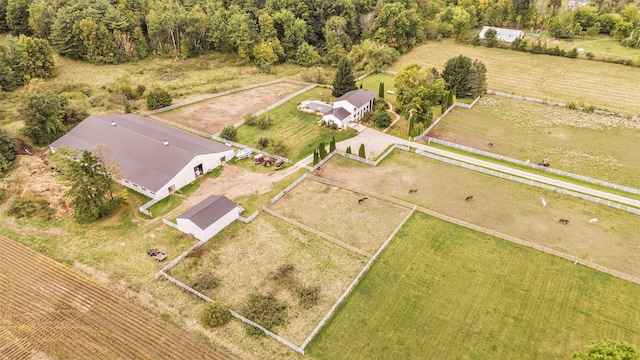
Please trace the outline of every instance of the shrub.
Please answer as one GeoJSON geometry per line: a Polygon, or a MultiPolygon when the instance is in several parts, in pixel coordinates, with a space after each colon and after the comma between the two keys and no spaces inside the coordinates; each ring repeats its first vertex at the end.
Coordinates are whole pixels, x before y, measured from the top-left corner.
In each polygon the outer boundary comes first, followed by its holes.
{"type": "Polygon", "coordinates": [[[273,124],[273,121],[270,116],[266,115],[262,115],[258,117],[257,121],[257,125],[259,128],[264,130],[273,124]]]}
{"type": "Polygon", "coordinates": [[[362,143],[360,146],[358,155],[362,158],[366,158],[365,145],[362,143]]]}
{"type": "MultiPolygon", "coordinates": [[[[265,328],[271,330],[286,323],[288,304],[285,303],[278,300],[272,295],[255,294],[250,294],[245,304],[242,309],[242,314],[247,318],[255,322],[265,328]]],[[[248,335],[255,336],[263,335],[263,332],[252,326],[247,326],[246,330],[248,335]]]]}
{"type": "Polygon", "coordinates": [[[220,278],[210,273],[205,273],[199,275],[194,281],[192,285],[193,288],[198,291],[201,292],[212,290],[219,286],[220,282],[220,278]]]}
{"type": "Polygon", "coordinates": [[[282,140],[278,139],[271,141],[270,144],[269,148],[271,153],[277,155],[282,156],[286,156],[288,151],[287,147],[282,140]]]}
{"type": "Polygon", "coordinates": [[[376,112],[373,116],[373,121],[375,125],[381,128],[385,128],[389,126],[391,123],[391,116],[385,111],[378,111],[380,112],[376,112]]]}
{"type": "Polygon", "coordinates": [[[146,99],[147,106],[148,110],[153,110],[162,108],[171,105],[172,101],[171,95],[165,90],[160,88],[154,88],[147,94],[146,99]]]}
{"type": "Polygon", "coordinates": [[[295,290],[295,292],[298,297],[299,302],[301,306],[307,309],[312,307],[318,304],[320,297],[320,286],[316,285],[317,286],[298,286],[295,290]]]}
{"type": "Polygon", "coordinates": [[[252,114],[246,114],[244,118],[244,124],[251,126],[257,125],[256,124],[258,118],[256,115],[252,114]]]}
{"type": "Polygon", "coordinates": [[[273,280],[280,285],[285,286],[291,286],[295,283],[295,279],[294,275],[295,267],[292,263],[286,263],[278,267],[273,276],[273,280]]]}
{"type": "Polygon", "coordinates": [[[19,218],[30,218],[37,217],[46,220],[50,219],[54,213],[54,209],[50,205],[45,199],[31,195],[30,193],[27,193],[21,197],[16,197],[10,206],[8,211],[9,215],[19,218]]]}
{"type": "Polygon", "coordinates": [[[220,137],[227,140],[233,140],[237,135],[237,129],[233,126],[232,125],[224,127],[220,134],[220,137]]]}
{"type": "Polygon", "coordinates": [[[347,155],[348,154],[351,154],[352,152],[351,148],[349,145],[346,150],[347,155]]]}
{"type": "Polygon", "coordinates": [[[204,326],[211,328],[219,327],[224,325],[228,323],[231,318],[231,314],[229,310],[221,303],[216,301],[212,301],[207,304],[204,308],[201,314],[201,320],[204,326]]]}
{"type": "Polygon", "coordinates": [[[258,146],[260,149],[264,149],[268,147],[270,143],[270,142],[269,138],[265,137],[260,137],[258,140],[258,146]]]}

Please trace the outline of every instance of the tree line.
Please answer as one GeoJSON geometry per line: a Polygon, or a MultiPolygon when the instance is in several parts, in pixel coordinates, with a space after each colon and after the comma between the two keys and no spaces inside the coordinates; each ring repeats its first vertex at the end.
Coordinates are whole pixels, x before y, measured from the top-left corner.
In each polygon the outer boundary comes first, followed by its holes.
{"type": "Polygon", "coordinates": [[[548,28],[553,36],[568,37],[584,33],[594,34],[601,33],[614,35],[626,40],[625,45],[638,46],[640,17],[637,8],[623,0],[598,0],[587,6],[564,11],[559,0],[546,2],[529,0],[465,0],[461,1],[443,0],[434,1],[418,0],[387,1],[357,0],[78,0],[0,0],[0,31],[10,32],[14,36],[24,35],[46,40],[62,55],[96,64],[119,63],[144,58],[152,54],[165,54],[187,58],[210,50],[237,54],[241,60],[253,63],[266,70],[275,64],[289,61],[308,66],[324,63],[335,66],[341,58],[348,56],[357,71],[379,68],[389,64],[394,58],[426,40],[452,37],[462,41],[472,42],[477,36],[479,26],[484,25],[523,28],[548,28]]]}

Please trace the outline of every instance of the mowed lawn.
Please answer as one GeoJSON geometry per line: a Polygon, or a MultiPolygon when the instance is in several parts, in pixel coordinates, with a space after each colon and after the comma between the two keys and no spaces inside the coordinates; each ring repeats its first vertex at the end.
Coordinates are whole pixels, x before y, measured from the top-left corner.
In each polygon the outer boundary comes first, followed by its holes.
{"type": "Polygon", "coordinates": [[[431,136],[522,160],[529,159],[533,162],[540,162],[544,158],[550,158],[551,167],[636,188],[640,187],[640,163],[637,158],[640,153],[640,143],[638,139],[640,128],[640,122],[621,118],[587,113],[579,111],[485,95],[472,109],[457,108],[445,117],[430,134],[431,136]],[[493,146],[489,147],[487,142],[492,142],[493,146]]]}
{"type": "Polygon", "coordinates": [[[459,44],[452,41],[428,42],[397,58],[391,69],[399,72],[407,64],[416,63],[442,70],[448,59],[462,54],[482,61],[487,67],[488,89],[563,103],[571,102],[589,104],[612,111],[632,115],[640,115],[640,104],[637,100],[638,89],[640,85],[640,68],[580,59],[573,59],[544,55],[535,55],[508,50],[459,44]]]}
{"type": "Polygon", "coordinates": [[[326,326],[305,351],[314,359],[569,359],[574,352],[585,350],[591,340],[616,339],[640,345],[640,286],[572,263],[567,261],[460,227],[416,212],[401,230],[326,326]]]}
{"type": "Polygon", "coordinates": [[[330,140],[335,137],[336,142],[350,138],[358,134],[353,129],[343,130],[336,130],[317,124],[321,116],[300,111],[296,108],[300,102],[313,98],[328,102],[333,100],[330,89],[318,87],[310,90],[273,109],[266,113],[273,119],[273,125],[263,130],[256,126],[243,125],[238,128],[237,135],[234,141],[257,148],[259,138],[265,137],[273,141],[282,141],[287,148],[287,152],[285,156],[295,161],[302,159],[317,150],[319,142],[324,141],[328,151],[330,140]]]}

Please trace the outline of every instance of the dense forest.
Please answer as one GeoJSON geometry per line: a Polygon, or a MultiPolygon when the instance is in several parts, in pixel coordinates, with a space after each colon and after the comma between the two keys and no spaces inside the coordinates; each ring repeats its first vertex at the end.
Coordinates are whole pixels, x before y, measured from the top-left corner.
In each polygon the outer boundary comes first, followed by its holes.
{"type": "MultiPolygon", "coordinates": [[[[472,43],[477,41],[479,26],[486,25],[525,29],[548,30],[554,37],[570,37],[586,34],[607,34],[617,37],[627,46],[640,47],[640,21],[639,8],[625,0],[600,0],[565,11],[560,0],[379,0],[220,0],[0,0],[0,32],[8,32],[15,36],[26,35],[4,49],[3,60],[17,74],[0,73],[3,90],[19,84],[35,75],[14,66],[22,60],[13,58],[17,48],[42,47],[41,42],[30,37],[46,40],[62,56],[98,64],[119,63],[140,59],[155,54],[188,58],[210,50],[237,54],[242,61],[253,62],[261,68],[268,69],[274,64],[290,61],[309,66],[321,63],[335,65],[346,55],[354,64],[356,71],[378,68],[388,64],[401,53],[428,39],[454,38],[459,41],[472,43]],[[7,85],[7,77],[14,82],[7,85]]],[[[536,44],[519,44],[521,50],[529,51],[536,44]]],[[[32,49],[46,59],[46,50],[32,49]]]]}

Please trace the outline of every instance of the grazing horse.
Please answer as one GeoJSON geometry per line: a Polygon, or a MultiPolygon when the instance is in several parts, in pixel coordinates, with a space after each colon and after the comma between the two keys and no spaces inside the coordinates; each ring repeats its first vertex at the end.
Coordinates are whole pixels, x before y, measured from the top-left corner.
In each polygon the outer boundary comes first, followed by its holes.
{"type": "Polygon", "coordinates": [[[358,202],[359,204],[363,204],[368,198],[367,196],[364,197],[358,200],[358,202]]]}
{"type": "Polygon", "coordinates": [[[541,203],[543,208],[546,207],[547,203],[544,198],[541,197],[541,203]]]}
{"type": "Polygon", "coordinates": [[[591,219],[590,219],[588,223],[591,224],[596,224],[598,222],[598,218],[593,218],[591,219]]]}
{"type": "Polygon", "coordinates": [[[565,225],[569,223],[569,220],[567,219],[559,219],[559,223],[560,223],[565,225]]]}
{"type": "Polygon", "coordinates": [[[409,192],[409,194],[413,194],[417,193],[418,189],[410,189],[409,192]]]}
{"type": "Polygon", "coordinates": [[[470,195],[466,197],[465,200],[466,201],[468,202],[472,200],[473,199],[473,195],[470,195]]]}
{"type": "Polygon", "coordinates": [[[491,142],[489,142],[488,145],[489,147],[493,147],[493,143],[491,142]]]}

